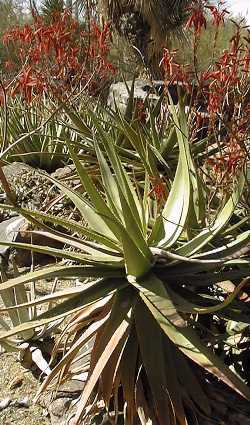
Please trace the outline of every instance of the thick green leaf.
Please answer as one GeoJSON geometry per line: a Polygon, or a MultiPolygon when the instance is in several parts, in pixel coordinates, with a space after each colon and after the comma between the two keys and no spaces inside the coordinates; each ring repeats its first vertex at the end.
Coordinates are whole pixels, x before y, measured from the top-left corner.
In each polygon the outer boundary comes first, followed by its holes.
{"type": "Polygon", "coordinates": [[[142,358],[142,362],[146,371],[148,382],[152,392],[153,402],[158,420],[160,425],[169,425],[173,423],[173,418],[172,420],[173,413],[170,401],[173,394],[169,394],[166,377],[166,371],[162,337],[162,333],[160,328],[146,307],[140,302],[136,304],[135,311],[135,322],[139,345],[140,353],[142,358]]]}
{"type": "MultiPolygon", "coordinates": [[[[179,124],[176,128],[177,134],[178,137],[182,137],[184,140],[186,155],[189,167],[190,180],[191,186],[191,198],[190,202],[189,215],[187,225],[187,231],[190,236],[194,233],[192,229],[198,229],[202,223],[204,225],[205,215],[205,200],[203,194],[203,189],[201,183],[200,177],[198,175],[191,153],[191,149],[189,145],[188,133],[188,118],[185,112],[185,106],[182,98],[180,96],[179,101],[179,124]]],[[[177,114],[175,114],[174,121],[177,117],[177,114]]]]}
{"type": "Polygon", "coordinates": [[[82,239],[69,235],[65,235],[65,233],[56,231],[53,228],[48,231],[39,231],[35,230],[31,232],[34,235],[42,235],[40,236],[57,241],[63,244],[78,250],[82,251],[96,260],[105,262],[107,261],[116,262],[122,262],[122,258],[121,254],[116,251],[112,251],[111,249],[107,249],[105,246],[89,241],[82,239]]]}
{"type": "Polygon", "coordinates": [[[173,343],[187,356],[202,367],[214,375],[236,391],[248,399],[250,399],[250,390],[237,375],[232,372],[223,362],[220,358],[214,355],[211,350],[210,350],[202,344],[199,338],[191,328],[176,328],[172,324],[161,312],[157,307],[157,305],[152,304],[147,297],[141,294],[142,299],[153,315],[162,329],[173,343]]]}
{"type": "Polygon", "coordinates": [[[125,227],[128,233],[133,241],[147,258],[152,262],[153,258],[152,254],[144,238],[142,229],[138,226],[136,220],[134,219],[133,212],[130,208],[123,193],[119,187],[119,194],[120,200],[122,207],[125,225],[125,227]]]}
{"type": "MultiPolygon", "coordinates": [[[[49,255],[58,258],[67,259],[81,263],[87,265],[96,265],[100,262],[105,262],[111,266],[115,266],[116,267],[118,263],[107,256],[106,261],[102,254],[98,261],[98,257],[96,254],[95,256],[87,255],[82,254],[75,251],[68,251],[65,249],[59,249],[47,247],[43,246],[16,242],[10,242],[0,241],[0,245],[6,246],[10,246],[16,248],[23,249],[36,252],[43,254],[49,255]]],[[[119,261],[119,258],[115,259],[119,261]]]]}
{"type": "Polygon", "coordinates": [[[113,294],[118,288],[120,289],[127,286],[127,281],[123,279],[117,279],[103,279],[96,282],[90,284],[86,284],[84,291],[57,305],[48,311],[42,314],[36,319],[32,320],[28,322],[15,327],[8,331],[0,333],[0,341],[5,339],[11,336],[27,330],[36,328],[60,319],[62,319],[73,313],[94,302],[102,298],[113,294]]]}
{"type": "Polygon", "coordinates": [[[88,202],[84,198],[84,197],[75,191],[71,189],[61,182],[49,176],[50,177],[46,177],[53,182],[62,192],[65,195],[73,202],[76,207],[82,214],[83,218],[94,231],[105,236],[115,242],[118,242],[115,235],[106,224],[104,219],[100,217],[97,210],[88,202]]]}
{"type": "Polygon", "coordinates": [[[121,163],[121,161],[117,153],[116,149],[114,145],[114,141],[107,132],[105,132],[95,116],[92,113],[91,116],[98,132],[102,143],[104,146],[110,162],[114,171],[118,183],[126,198],[132,212],[139,226],[142,227],[142,212],[141,205],[138,198],[135,190],[128,176],[121,163]]]}
{"type": "MultiPolygon", "coordinates": [[[[121,247],[116,244],[115,242],[104,235],[100,233],[98,233],[91,229],[86,227],[84,224],[80,224],[73,220],[69,220],[65,218],[61,218],[44,212],[38,211],[29,210],[24,208],[18,208],[17,212],[18,211],[21,215],[25,215],[26,218],[29,219],[29,216],[34,217],[37,219],[57,225],[71,231],[73,233],[77,233],[85,237],[89,240],[89,239],[97,242],[115,251],[121,252],[121,247]]],[[[9,209],[13,210],[13,207],[7,206],[0,204],[1,208],[9,209]]]]}
{"type": "Polygon", "coordinates": [[[113,176],[109,166],[97,142],[95,140],[95,148],[101,173],[103,183],[105,190],[105,196],[106,194],[108,205],[115,215],[116,213],[122,220],[122,216],[121,205],[119,199],[119,192],[118,190],[116,181],[114,176],[113,176]]]}
{"type": "Polygon", "coordinates": [[[92,134],[91,130],[84,120],[72,109],[74,108],[69,108],[64,102],[63,104],[60,100],[61,105],[72,122],[77,130],[84,136],[88,138],[92,138],[92,134]]]}
{"type": "Polygon", "coordinates": [[[241,175],[235,188],[235,189],[222,209],[217,215],[213,225],[205,229],[198,235],[178,249],[176,252],[181,255],[189,256],[193,255],[198,252],[209,242],[226,226],[236,207],[240,199],[244,186],[245,180],[245,176],[241,175]]]}
{"type": "Polygon", "coordinates": [[[123,271],[117,270],[112,271],[108,266],[102,265],[100,267],[68,265],[64,263],[60,263],[59,265],[47,266],[33,272],[30,272],[8,280],[0,285],[0,292],[17,286],[22,285],[40,280],[52,279],[56,277],[61,278],[73,278],[80,277],[85,278],[90,277],[95,278],[112,277],[116,277],[118,278],[123,277],[124,273],[123,271]]]}
{"type": "Polygon", "coordinates": [[[135,393],[136,373],[138,357],[138,342],[136,333],[133,327],[130,332],[129,337],[122,356],[120,368],[121,382],[122,387],[124,396],[126,403],[125,420],[127,425],[133,425],[135,420],[135,393]]]}
{"type": "Polygon", "coordinates": [[[102,217],[105,223],[109,228],[113,234],[113,235],[117,235],[117,230],[116,225],[117,219],[112,213],[112,212],[107,205],[92,181],[83,165],[79,160],[70,143],[67,143],[68,148],[72,159],[76,167],[79,177],[84,188],[89,196],[93,206],[97,213],[102,214],[102,217]],[[105,219],[106,215],[109,219],[108,223],[105,219]]]}
{"type": "Polygon", "coordinates": [[[108,201],[115,209],[115,213],[121,217],[127,231],[130,235],[134,242],[143,253],[145,255],[152,260],[152,256],[148,247],[144,239],[141,226],[139,226],[137,221],[133,213],[134,211],[126,197],[121,189],[117,184],[106,161],[97,144],[95,144],[100,163],[104,185],[106,190],[106,196],[108,193],[108,201]]]}
{"type": "Polygon", "coordinates": [[[127,274],[133,276],[137,277],[141,276],[145,274],[149,271],[152,266],[152,255],[149,249],[150,255],[146,251],[146,255],[140,250],[124,227],[120,224],[117,223],[117,227],[119,227],[120,234],[122,239],[123,250],[127,274]]]}
{"type": "MultiPolygon", "coordinates": [[[[130,274],[137,276],[145,273],[149,269],[152,259],[152,255],[147,245],[143,239],[136,241],[138,245],[132,241],[132,238],[129,234],[128,230],[125,229],[122,224],[112,213],[93,184],[86,171],[69,145],[69,150],[74,161],[83,184],[95,206],[96,210],[105,223],[121,241],[123,245],[124,255],[128,272],[130,274]]],[[[134,200],[133,195],[129,188],[130,194],[130,199],[134,200]]],[[[130,212],[126,211],[123,211],[124,216],[130,212]]],[[[130,203],[129,207],[131,207],[130,203]]]]}
{"type": "Polygon", "coordinates": [[[243,251],[244,253],[245,247],[247,250],[250,244],[250,231],[246,231],[237,236],[233,241],[225,245],[210,251],[204,252],[195,256],[197,258],[201,258],[205,257],[207,259],[215,258],[218,259],[222,258],[223,259],[230,257],[233,258],[236,254],[240,256],[243,251]]]}
{"type": "Polygon", "coordinates": [[[129,278],[129,281],[139,290],[141,294],[145,295],[151,302],[159,308],[162,314],[167,317],[170,322],[176,326],[181,327],[186,326],[184,319],[180,315],[177,310],[168,293],[166,288],[163,284],[153,273],[150,273],[145,276],[137,280],[129,278]]]}
{"type": "Polygon", "coordinates": [[[164,237],[156,244],[160,247],[166,248],[171,246],[176,242],[183,231],[187,220],[190,209],[191,195],[192,195],[191,188],[191,173],[190,166],[192,162],[190,154],[190,149],[188,144],[187,133],[182,121],[179,121],[177,115],[176,110],[174,105],[172,105],[171,110],[173,115],[174,123],[176,126],[176,130],[179,149],[179,155],[177,168],[172,187],[162,214],[164,229],[164,237]]]}

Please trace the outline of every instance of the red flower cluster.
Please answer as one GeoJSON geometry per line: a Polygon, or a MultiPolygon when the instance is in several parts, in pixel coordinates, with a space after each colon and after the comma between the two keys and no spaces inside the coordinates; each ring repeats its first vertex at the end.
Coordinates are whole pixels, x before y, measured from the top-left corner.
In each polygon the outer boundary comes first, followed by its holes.
{"type": "Polygon", "coordinates": [[[200,34],[202,27],[206,29],[207,25],[207,21],[205,15],[205,10],[204,1],[200,0],[202,1],[194,1],[192,6],[187,9],[187,10],[190,14],[190,16],[187,22],[186,27],[187,28],[193,28],[196,35],[200,34]]]}
{"type": "Polygon", "coordinates": [[[194,0],[192,5],[186,10],[191,14],[186,24],[186,28],[193,28],[195,35],[199,35],[203,27],[206,30],[207,24],[206,10],[209,10],[212,15],[212,24],[217,27],[224,23],[224,19],[225,15],[229,13],[224,7],[223,9],[224,2],[222,1],[219,2],[218,6],[212,5],[207,4],[207,1],[201,0],[194,0]]]}
{"type": "Polygon", "coordinates": [[[150,177],[152,188],[149,193],[148,196],[154,195],[157,201],[157,202],[161,202],[166,201],[167,197],[167,193],[166,184],[163,179],[162,177],[157,176],[154,176],[150,177]]]}
{"type": "Polygon", "coordinates": [[[243,167],[245,163],[246,157],[245,153],[240,144],[235,141],[231,141],[227,144],[223,153],[210,158],[207,160],[207,164],[212,168],[218,180],[220,181],[224,180],[226,182],[235,176],[243,167]]]}
{"type": "Polygon", "coordinates": [[[69,86],[74,81],[85,83],[94,71],[95,76],[91,84],[97,89],[100,82],[104,83],[115,70],[108,58],[112,39],[110,27],[107,23],[101,29],[97,24],[93,22],[90,29],[90,33],[81,31],[80,25],[72,16],[70,12],[66,11],[62,13],[57,13],[49,24],[40,17],[33,15],[33,20],[32,24],[28,24],[14,28],[4,34],[3,39],[4,44],[12,43],[16,48],[17,57],[21,60],[23,68],[19,74],[18,80],[13,92],[15,93],[20,92],[29,103],[32,99],[32,94],[37,95],[41,94],[45,90],[49,90],[62,95],[69,86]]]}
{"type": "Polygon", "coordinates": [[[177,50],[170,51],[166,48],[164,48],[163,52],[163,56],[160,62],[159,66],[163,69],[164,75],[168,84],[170,84],[175,81],[181,82],[186,84],[188,90],[190,88],[188,82],[189,84],[190,78],[190,66],[188,65],[184,65],[174,62],[174,59],[177,53],[177,50]]]}
{"type": "Polygon", "coordinates": [[[177,50],[170,51],[166,48],[164,48],[163,52],[163,56],[160,62],[159,66],[162,67],[166,75],[168,75],[168,77],[172,77],[175,73],[177,64],[173,62],[175,55],[176,57],[177,50]]]}
{"type": "Polygon", "coordinates": [[[209,6],[211,5],[206,6],[211,12],[213,18],[213,22],[211,23],[217,27],[224,24],[224,17],[230,13],[226,10],[228,9],[222,9],[221,6],[223,6],[224,2],[221,1],[218,6],[219,7],[213,6],[209,6]]]}
{"type": "Polygon", "coordinates": [[[218,113],[222,113],[225,105],[225,99],[227,98],[226,107],[228,102],[232,96],[235,89],[240,87],[242,80],[242,75],[244,79],[249,71],[250,59],[249,50],[249,46],[244,48],[241,44],[240,30],[238,29],[235,35],[231,40],[230,50],[224,51],[222,55],[211,71],[203,73],[201,79],[204,82],[208,82],[208,84],[204,91],[205,96],[208,96],[208,111],[214,114],[218,113]]]}
{"type": "Polygon", "coordinates": [[[115,68],[108,58],[110,50],[110,45],[111,47],[113,41],[110,23],[105,23],[102,29],[93,21],[91,27],[91,42],[89,52],[89,59],[95,63],[95,72],[98,76],[98,80],[106,80],[108,75],[113,75],[117,72],[115,68]]]}
{"type": "MultiPolygon", "coordinates": [[[[249,111],[250,100],[249,91],[250,65],[250,32],[235,23],[235,32],[228,49],[224,51],[215,63],[213,52],[211,58],[211,63],[206,71],[199,72],[197,57],[197,48],[202,28],[206,28],[210,12],[211,16],[210,23],[215,26],[214,45],[215,49],[218,33],[218,28],[223,24],[227,11],[222,0],[217,6],[208,4],[206,0],[194,0],[189,10],[190,16],[187,23],[187,28],[193,29],[193,68],[177,64],[176,59],[177,51],[164,49],[160,65],[163,69],[166,80],[166,87],[175,82],[180,83],[187,93],[186,99],[189,103],[189,119],[191,124],[190,139],[193,143],[201,138],[213,147],[212,151],[218,147],[216,156],[211,154],[208,148],[205,164],[209,166],[211,171],[210,176],[215,182],[217,187],[233,180],[235,176],[244,166],[247,156],[247,141],[249,137],[250,126],[249,111]]],[[[152,193],[159,199],[163,196],[164,190],[161,182],[156,181],[153,185],[152,193]]]]}
{"type": "Polygon", "coordinates": [[[40,95],[44,92],[46,88],[46,84],[44,78],[42,74],[39,75],[38,73],[34,74],[31,66],[25,66],[20,76],[16,85],[12,91],[12,95],[14,96],[17,92],[21,92],[26,101],[29,103],[32,101],[33,94],[35,89],[36,95],[40,95]]]}
{"type": "Polygon", "coordinates": [[[16,27],[12,29],[4,34],[2,40],[5,45],[15,40],[15,41],[19,41],[24,44],[28,43],[29,45],[32,41],[33,37],[33,33],[32,28],[30,25],[27,24],[22,27],[16,27]]]}
{"type": "Polygon", "coordinates": [[[92,45],[92,54],[97,55],[95,54],[99,51],[103,53],[101,54],[106,54],[110,51],[109,50],[107,42],[111,42],[113,41],[112,34],[110,28],[110,23],[106,23],[103,28],[104,29],[100,29],[97,24],[93,21],[92,24],[92,32],[91,30],[92,35],[92,39],[96,40],[94,45],[92,45]]]}

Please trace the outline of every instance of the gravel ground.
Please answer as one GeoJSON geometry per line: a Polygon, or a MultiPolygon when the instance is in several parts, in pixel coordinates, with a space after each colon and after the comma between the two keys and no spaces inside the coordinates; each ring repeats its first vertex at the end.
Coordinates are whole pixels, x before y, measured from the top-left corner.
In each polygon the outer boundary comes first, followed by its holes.
{"type": "Polygon", "coordinates": [[[21,367],[17,360],[17,357],[15,353],[4,353],[0,355],[0,425],[10,425],[14,424],[21,425],[50,425],[50,420],[46,415],[46,411],[38,405],[34,405],[32,401],[35,395],[39,385],[38,381],[32,376],[31,372],[27,371],[21,367]],[[6,403],[8,399],[12,400],[8,407],[1,409],[5,401],[6,403]],[[16,402],[23,401],[28,407],[19,407],[16,402]]]}
{"type": "MultiPolygon", "coordinates": [[[[0,425],[51,425],[51,422],[43,407],[33,404],[33,400],[39,387],[39,381],[32,375],[31,371],[24,369],[18,361],[16,353],[0,353],[0,425]],[[18,402],[23,401],[21,400],[28,401],[27,407],[22,407],[18,406],[18,402]],[[8,399],[10,399],[10,404],[5,408],[8,399]]],[[[49,294],[53,282],[40,281],[36,283],[36,289],[39,296],[49,294]]],[[[58,290],[70,287],[75,287],[75,281],[67,281],[58,282],[58,290]]],[[[10,321],[7,313],[1,313],[3,318],[8,322],[10,321]]],[[[48,304],[44,304],[42,309],[46,308],[48,304]]],[[[0,307],[2,304],[1,297],[0,299],[0,307]]],[[[43,310],[39,309],[39,314],[43,310]]]]}

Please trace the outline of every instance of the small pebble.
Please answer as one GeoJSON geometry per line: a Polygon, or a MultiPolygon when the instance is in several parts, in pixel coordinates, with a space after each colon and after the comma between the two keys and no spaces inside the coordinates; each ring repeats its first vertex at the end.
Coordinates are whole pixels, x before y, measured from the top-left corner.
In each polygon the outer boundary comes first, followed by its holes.
{"type": "Polygon", "coordinates": [[[17,400],[15,401],[14,405],[17,407],[25,408],[29,408],[30,406],[30,401],[28,396],[24,397],[23,399],[17,400]]]}
{"type": "Polygon", "coordinates": [[[43,411],[42,416],[45,417],[49,417],[50,416],[48,410],[47,409],[43,409],[43,411]]]}
{"type": "Polygon", "coordinates": [[[8,397],[0,401],[0,411],[3,410],[9,406],[11,402],[12,401],[10,397],[8,397]]]}

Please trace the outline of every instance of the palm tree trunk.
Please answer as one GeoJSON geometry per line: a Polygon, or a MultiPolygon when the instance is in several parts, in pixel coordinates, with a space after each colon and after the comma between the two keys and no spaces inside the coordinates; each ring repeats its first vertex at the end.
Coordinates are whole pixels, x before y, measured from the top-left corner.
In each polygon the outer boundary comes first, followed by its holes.
{"type": "Polygon", "coordinates": [[[186,7],[190,2],[190,0],[179,0],[177,1],[169,0],[99,0],[103,11],[107,18],[111,20],[115,28],[120,35],[128,39],[131,44],[135,47],[153,78],[161,78],[161,73],[159,68],[159,64],[163,48],[169,41],[171,34],[181,30],[182,25],[185,20],[185,11],[186,7]]]}

